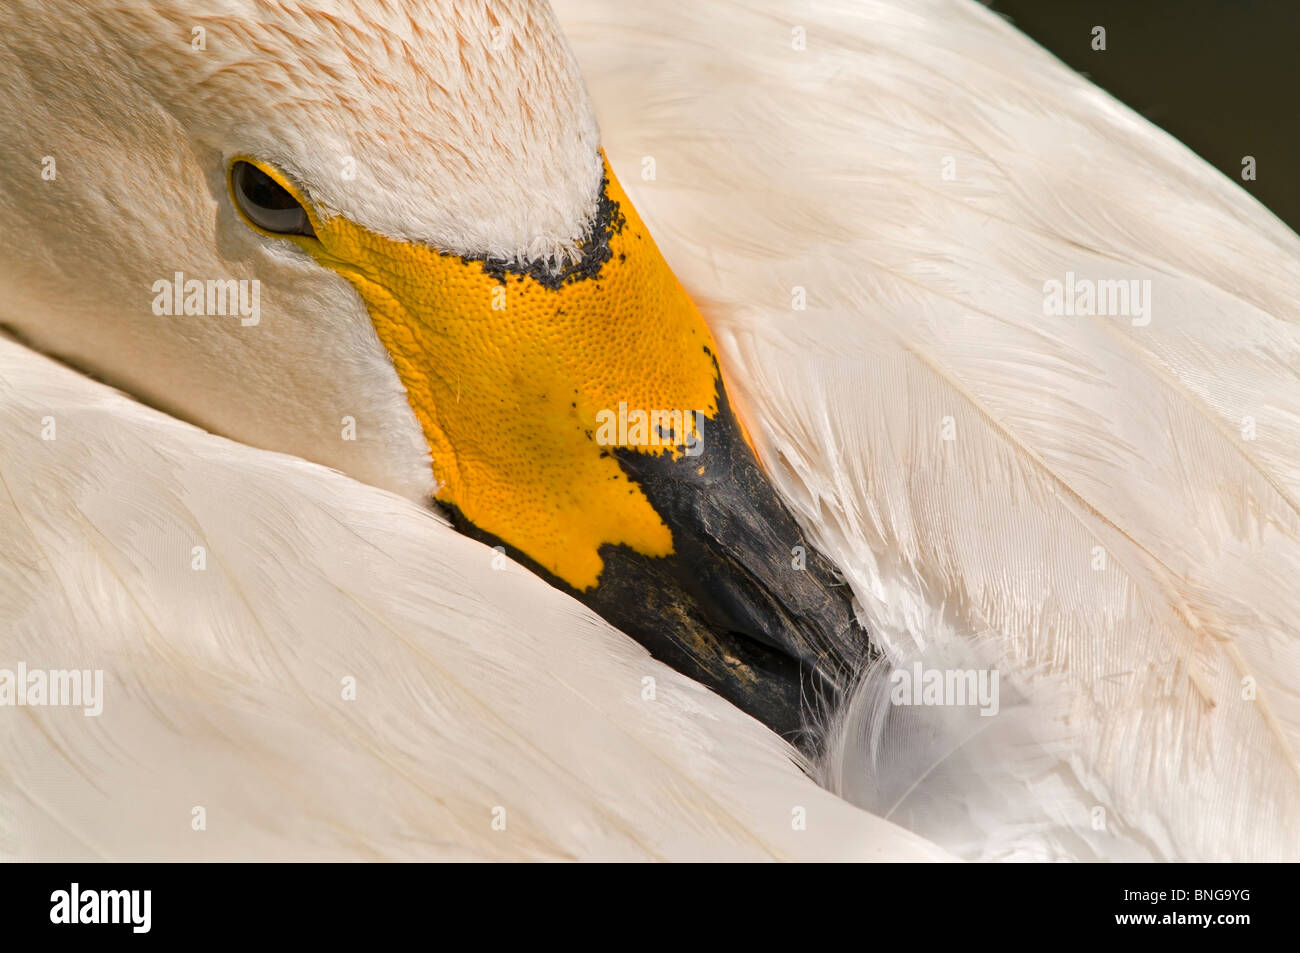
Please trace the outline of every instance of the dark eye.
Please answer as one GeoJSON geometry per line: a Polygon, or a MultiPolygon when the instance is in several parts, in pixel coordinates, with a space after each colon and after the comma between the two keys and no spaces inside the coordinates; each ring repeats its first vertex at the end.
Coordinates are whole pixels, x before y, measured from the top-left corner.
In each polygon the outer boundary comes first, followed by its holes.
{"type": "Polygon", "coordinates": [[[250,163],[238,160],[232,168],[232,191],[241,211],[253,223],[266,231],[279,234],[316,237],[307,213],[295,198],[269,175],[250,163]]]}

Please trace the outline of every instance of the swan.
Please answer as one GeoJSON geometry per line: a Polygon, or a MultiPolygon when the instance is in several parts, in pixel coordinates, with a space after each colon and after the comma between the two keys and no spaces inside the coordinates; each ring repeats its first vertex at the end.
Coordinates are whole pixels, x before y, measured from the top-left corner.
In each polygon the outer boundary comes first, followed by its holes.
{"type": "Polygon", "coordinates": [[[105,670],[117,700],[98,719],[27,707],[6,732],[7,852],[21,856],[794,856],[1235,859],[1296,856],[1295,439],[1295,236],[1216,172],[973,3],[734,0],[725,4],[467,3],[238,2],[201,16],[169,0],[127,0],[86,11],[59,0],[10,4],[0,15],[4,129],[3,389],[4,594],[9,656],[105,670]],[[996,675],[998,712],[897,703],[892,691],[911,670],[996,675]],[[666,448],[600,442],[598,413],[681,410],[666,448]],[[1125,307],[1052,309],[1050,289],[1100,284],[1125,307]],[[431,496],[471,542],[421,507],[431,496]],[[696,681],[662,666],[609,622],[696,681]],[[798,752],[728,702],[802,745],[798,752]]]}

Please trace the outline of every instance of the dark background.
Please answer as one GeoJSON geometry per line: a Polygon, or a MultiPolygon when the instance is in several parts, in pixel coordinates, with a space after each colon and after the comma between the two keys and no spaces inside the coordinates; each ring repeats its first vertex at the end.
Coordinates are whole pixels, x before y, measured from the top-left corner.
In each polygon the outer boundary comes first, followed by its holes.
{"type": "Polygon", "coordinates": [[[1300,23],[1300,0],[984,0],[985,4],[1081,74],[1181,140],[1300,233],[1300,23]],[[1248,154],[1257,158],[1256,181],[1241,181],[1241,159],[1248,154]],[[1091,50],[1093,26],[1106,27],[1106,52],[1091,50]]]}

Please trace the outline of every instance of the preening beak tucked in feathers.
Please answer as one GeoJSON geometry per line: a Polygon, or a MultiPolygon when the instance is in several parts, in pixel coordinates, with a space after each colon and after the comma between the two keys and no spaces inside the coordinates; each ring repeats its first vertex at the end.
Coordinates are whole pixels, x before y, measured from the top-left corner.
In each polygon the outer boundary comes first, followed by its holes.
{"type": "Polygon", "coordinates": [[[302,205],[310,224],[289,237],[356,287],[392,359],[429,445],[439,501],[463,531],[506,550],[554,584],[572,593],[670,663],[714,688],[783,733],[798,733],[808,697],[833,691],[840,662],[866,652],[846,594],[817,555],[808,560],[798,527],[763,475],[726,395],[710,330],[666,263],[606,162],[590,231],[577,260],[561,266],[468,258],[385,237],[337,215],[326,215],[273,167],[260,167],[302,205]]]}

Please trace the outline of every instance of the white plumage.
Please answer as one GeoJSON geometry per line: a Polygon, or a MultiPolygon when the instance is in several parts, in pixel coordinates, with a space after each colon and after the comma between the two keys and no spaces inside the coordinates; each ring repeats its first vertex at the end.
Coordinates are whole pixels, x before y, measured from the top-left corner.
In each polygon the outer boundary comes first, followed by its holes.
{"type": "MultiPolygon", "coordinates": [[[[1234,859],[1300,856],[1300,669],[1294,593],[1300,559],[1298,240],[1249,197],[1174,141],[1073,74],[987,11],[966,1],[557,1],[554,5],[583,70],[613,166],[715,331],[734,396],[748,413],[767,470],[816,543],[841,567],[890,663],[996,668],[1002,675],[1002,714],[989,720],[948,709],[899,709],[882,702],[887,666],[863,680],[814,775],[854,800],[967,857],[1234,859]],[[1151,321],[1044,315],[1044,282],[1080,277],[1152,281],[1151,321]]],[[[490,551],[460,538],[415,507],[309,464],[207,437],[7,344],[0,346],[0,598],[5,656],[103,665],[117,701],[99,720],[56,710],[8,712],[0,761],[6,805],[0,849],[18,856],[941,856],[939,849],[814,789],[775,738],[521,570],[492,571],[490,551]],[[191,805],[208,807],[208,832],[189,830],[191,805]],[[207,546],[208,570],[190,570],[192,546],[207,546]],[[507,832],[490,830],[492,807],[507,807],[507,832]],[[357,702],[338,695],[345,675],[358,677],[357,702]],[[39,440],[42,417],[56,418],[58,440],[39,440]],[[793,808],[808,808],[808,831],[791,829],[793,808]],[[657,702],[641,700],[646,674],[658,681],[657,702]]]]}
{"type": "MultiPolygon", "coordinates": [[[[615,168],[632,168],[653,155],[657,178],[627,185],[674,267],[717,330],[728,372],[760,428],[764,463],[818,544],[841,566],[891,659],[906,668],[920,652],[958,652],[1002,671],[1004,686],[1032,700],[1035,713],[988,728],[1019,752],[1026,720],[1033,730],[1042,798],[1012,796],[1024,780],[984,757],[976,765],[1007,806],[974,824],[987,839],[964,850],[970,856],[1091,856],[1076,841],[1095,836],[1095,808],[1102,807],[1111,851],[1172,859],[1300,857],[1300,649],[1296,595],[1300,571],[1300,401],[1299,240],[1274,217],[1187,149],[1071,72],[981,6],[964,2],[652,3],[625,9],[564,0],[555,3],[584,67],[615,168]],[[1045,316],[1045,282],[1087,277],[1152,281],[1151,318],[1045,316]],[[808,311],[792,311],[793,288],[806,288],[808,311]],[[791,49],[794,27],[805,27],[807,50],[791,49]]],[[[851,722],[823,776],[851,789],[863,786],[861,726],[851,722]]],[[[958,811],[976,786],[946,792],[958,811]]]]}
{"type": "Polygon", "coordinates": [[[147,409],[9,342],[0,341],[0,648],[7,667],[103,669],[104,712],[96,718],[66,707],[0,709],[0,854],[26,859],[499,859],[944,858],[939,849],[820,790],[794,765],[791,750],[761,725],[671,670],[567,596],[474,542],[412,503],[301,460],[236,445],[147,409]],[[206,830],[192,830],[195,807],[205,810],[206,830]],[[195,545],[203,546],[205,569],[195,570],[195,545]],[[344,700],[346,678],[355,679],[355,700],[344,700]]]}

